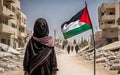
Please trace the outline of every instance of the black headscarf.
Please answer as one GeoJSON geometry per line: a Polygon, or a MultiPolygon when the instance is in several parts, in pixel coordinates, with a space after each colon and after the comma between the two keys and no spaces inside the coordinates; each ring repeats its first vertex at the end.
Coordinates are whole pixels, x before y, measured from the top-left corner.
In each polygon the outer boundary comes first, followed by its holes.
{"type": "Polygon", "coordinates": [[[49,30],[47,22],[44,18],[41,18],[37,19],[34,25],[33,31],[34,30],[33,36],[34,36],[38,38],[45,37],[43,36],[48,36],[49,32],[49,30]]]}

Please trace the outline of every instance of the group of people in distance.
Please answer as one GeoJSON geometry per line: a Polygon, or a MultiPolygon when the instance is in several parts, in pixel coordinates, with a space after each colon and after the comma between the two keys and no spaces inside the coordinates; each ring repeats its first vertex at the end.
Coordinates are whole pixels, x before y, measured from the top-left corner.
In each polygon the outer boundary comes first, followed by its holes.
{"type": "Polygon", "coordinates": [[[74,46],[72,46],[68,45],[67,47],[67,51],[69,55],[70,51],[73,52],[74,49],[76,53],[77,54],[79,50],[79,46],[77,44],[74,46]]]}

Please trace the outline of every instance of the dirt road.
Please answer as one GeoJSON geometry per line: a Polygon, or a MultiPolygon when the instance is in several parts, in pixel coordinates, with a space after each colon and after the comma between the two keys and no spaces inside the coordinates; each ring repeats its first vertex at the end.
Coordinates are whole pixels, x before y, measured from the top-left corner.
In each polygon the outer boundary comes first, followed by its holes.
{"type": "MultiPolygon", "coordinates": [[[[57,56],[58,60],[58,64],[59,62],[58,66],[60,70],[58,71],[58,75],[94,75],[94,71],[93,68],[94,70],[92,62],[86,60],[80,57],[77,57],[79,56],[74,53],[69,54],[65,53],[63,54],[61,54],[57,56]]],[[[97,66],[97,70],[96,75],[115,75],[115,73],[104,69],[101,65],[95,65],[97,66]]]]}

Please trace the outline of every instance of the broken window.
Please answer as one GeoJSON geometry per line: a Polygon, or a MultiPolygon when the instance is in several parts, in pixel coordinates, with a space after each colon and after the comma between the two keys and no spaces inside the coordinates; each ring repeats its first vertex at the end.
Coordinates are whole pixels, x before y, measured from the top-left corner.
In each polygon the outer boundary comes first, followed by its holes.
{"type": "Polygon", "coordinates": [[[117,21],[118,25],[120,25],[120,19],[119,17],[117,21]]]}
{"type": "Polygon", "coordinates": [[[110,31],[112,33],[115,31],[110,31]]]}
{"type": "Polygon", "coordinates": [[[109,15],[115,15],[115,13],[113,12],[109,12],[109,15]]]}
{"type": "Polygon", "coordinates": [[[104,12],[102,12],[101,15],[102,17],[104,14],[104,12]]]}
{"type": "Polygon", "coordinates": [[[10,25],[14,28],[17,28],[17,26],[13,23],[10,25]]]}
{"type": "Polygon", "coordinates": [[[23,27],[19,27],[19,31],[24,32],[25,32],[25,28],[23,27]]]}
{"type": "Polygon", "coordinates": [[[107,8],[106,13],[107,11],[107,15],[115,15],[115,8],[107,8]]]}
{"type": "Polygon", "coordinates": [[[3,23],[3,20],[0,16],[0,23],[3,23]]]}
{"type": "Polygon", "coordinates": [[[1,39],[1,43],[6,44],[6,39],[1,39]]]}
{"type": "Polygon", "coordinates": [[[106,31],[106,29],[103,29],[103,31],[106,31]]]}
{"type": "Polygon", "coordinates": [[[105,23],[110,24],[115,24],[115,20],[109,20],[105,23]]]}
{"type": "Polygon", "coordinates": [[[108,44],[112,43],[112,39],[107,39],[108,44]]]}
{"type": "Polygon", "coordinates": [[[4,22],[7,26],[8,24],[8,20],[5,19],[4,22]]]}

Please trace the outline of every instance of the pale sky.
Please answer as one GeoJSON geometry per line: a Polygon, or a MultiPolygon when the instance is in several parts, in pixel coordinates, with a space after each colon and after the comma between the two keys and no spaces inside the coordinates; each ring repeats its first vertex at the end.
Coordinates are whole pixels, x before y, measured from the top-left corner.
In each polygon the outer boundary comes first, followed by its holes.
{"type": "MultiPolygon", "coordinates": [[[[27,28],[29,29],[33,29],[34,23],[37,18],[45,18],[47,21],[49,26],[50,34],[51,35],[53,35],[53,30],[56,30],[57,32],[56,36],[57,38],[59,37],[63,37],[62,35],[61,28],[61,24],[68,20],[83,8],[84,8],[85,4],[85,0],[20,0],[21,4],[21,9],[23,13],[27,16],[27,28]]],[[[87,2],[89,14],[93,25],[94,31],[99,30],[98,23],[98,6],[99,6],[104,2],[120,2],[120,0],[86,0],[87,2]]],[[[76,37],[79,38],[77,37],[89,38],[91,31],[91,30],[88,31],[83,33],[69,39],[76,39],[76,37]]]]}

